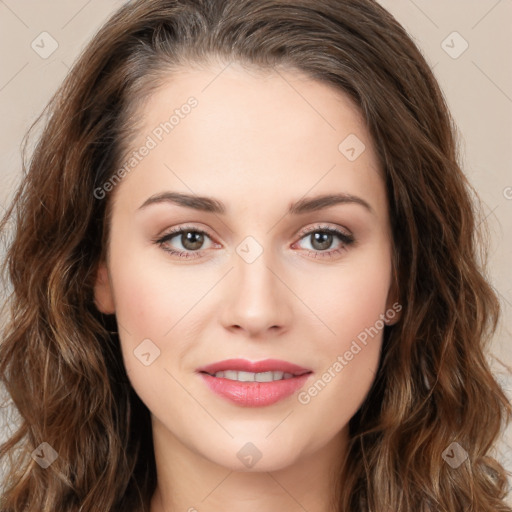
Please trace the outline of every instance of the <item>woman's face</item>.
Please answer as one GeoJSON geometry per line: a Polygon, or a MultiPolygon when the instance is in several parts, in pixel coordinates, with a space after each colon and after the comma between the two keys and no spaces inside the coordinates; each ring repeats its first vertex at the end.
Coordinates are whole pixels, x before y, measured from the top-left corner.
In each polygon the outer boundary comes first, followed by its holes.
{"type": "Polygon", "coordinates": [[[156,446],[172,445],[230,469],[267,471],[282,468],[332,446],[348,433],[348,423],[362,403],[374,379],[380,354],[384,314],[394,323],[399,318],[392,290],[391,241],[385,188],[372,140],[354,103],[335,89],[291,71],[261,74],[233,65],[175,73],[139,112],[141,126],[119,182],[110,181],[114,199],[107,265],[100,265],[94,293],[98,309],[117,316],[124,363],[132,386],[151,412],[156,446]]]}

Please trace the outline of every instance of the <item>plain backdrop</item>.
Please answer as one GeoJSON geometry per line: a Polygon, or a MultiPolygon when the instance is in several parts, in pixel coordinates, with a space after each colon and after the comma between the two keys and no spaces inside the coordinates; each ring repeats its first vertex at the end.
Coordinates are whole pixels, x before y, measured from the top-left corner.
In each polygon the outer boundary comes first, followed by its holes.
{"type": "MultiPolygon", "coordinates": [[[[437,77],[460,132],[461,166],[483,201],[492,236],[489,264],[490,279],[499,295],[503,310],[503,318],[492,345],[492,366],[508,393],[512,387],[509,370],[512,365],[512,274],[510,268],[512,256],[512,176],[510,150],[512,142],[512,34],[512,0],[379,0],[406,29],[422,51],[437,77]]],[[[0,0],[0,181],[0,215],[12,195],[21,175],[20,143],[25,133],[65,77],[79,52],[112,12],[125,2],[117,0],[0,0]]],[[[512,435],[509,428],[499,451],[508,467],[512,469],[512,435]]],[[[5,423],[0,434],[4,438],[10,428],[5,423]]]]}

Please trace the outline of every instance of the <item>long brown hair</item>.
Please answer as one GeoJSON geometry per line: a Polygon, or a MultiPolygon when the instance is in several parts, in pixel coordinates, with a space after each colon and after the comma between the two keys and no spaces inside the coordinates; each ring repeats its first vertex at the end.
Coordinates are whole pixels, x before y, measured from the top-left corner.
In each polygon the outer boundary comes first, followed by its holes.
{"type": "Polygon", "coordinates": [[[22,182],[0,226],[7,239],[9,223],[13,228],[3,271],[12,292],[5,304],[9,311],[0,346],[0,377],[19,415],[19,427],[0,448],[0,460],[11,462],[3,486],[2,512],[147,511],[157,482],[149,412],[132,389],[123,367],[114,317],[100,314],[93,304],[93,285],[98,262],[105,256],[111,199],[94,193],[118,171],[136,125],[131,117],[137,106],[179,66],[207,62],[213,57],[267,69],[294,69],[334,86],[357,102],[375,143],[386,180],[394,248],[394,264],[403,312],[399,323],[385,328],[380,368],[368,397],[350,422],[350,442],[344,481],[336,488],[336,509],[343,512],[512,511],[504,502],[507,475],[489,453],[512,409],[487,365],[485,350],[499,320],[499,302],[484,273],[479,202],[459,166],[455,127],[439,87],[425,59],[401,25],[374,0],[133,0],[119,9],[89,43],[40,119],[45,125],[22,176],[22,182]],[[45,470],[30,455],[45,442],[59,455],[45,470]],[[455,470],[442,457],[448,447],[465,450],[469,457],[455,470]]]}

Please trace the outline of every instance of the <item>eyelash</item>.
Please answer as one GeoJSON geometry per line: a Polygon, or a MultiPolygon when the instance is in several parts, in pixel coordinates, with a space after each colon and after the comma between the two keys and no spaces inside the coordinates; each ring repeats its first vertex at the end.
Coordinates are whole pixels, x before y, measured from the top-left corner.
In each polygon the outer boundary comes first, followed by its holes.
{"type": "MultiPolygon", "coordinates": [[[[317,226],[302,232],[301,231],[299,241],[311,234],[318,232],[332,234],[338,237],[342,243],[342,247],[334,250],[326,251],[318,251],[306,250],[316,258],[320,255],[320,258],[331,258],[344,251],[355,241],[354,237],[339,230],[328,226],[317,226]]],[[[192,226],[183,226],[172,229],[162,237],[153,241],[165,251],[180,258],[187,259],[200,257],[203,250],[193,251],[179,251],[168,248],[164,245],[177,235],[189,232],[199,233],[206,236],[211,239],[213,238],[205,231],[192,226]]]]}

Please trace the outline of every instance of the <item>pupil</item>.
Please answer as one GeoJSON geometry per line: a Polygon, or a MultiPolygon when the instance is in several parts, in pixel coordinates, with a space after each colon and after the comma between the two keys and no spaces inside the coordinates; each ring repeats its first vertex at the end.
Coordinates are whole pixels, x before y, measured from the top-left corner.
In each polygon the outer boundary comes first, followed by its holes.
{"type": "Polygon", "coordinates": [[[182,236],[182,244],[186,249],[192,250],[200,248],[203,242],[204,237],[201,233],[195,232],[188,232],[182,236]]]}
{"type": "Polygon", "coordinates": [[[319,248],[318,246],[315,248],[320,249],[326,249],[330,247],[332,240],[332,234],[324,232],[320,233],[320,232],[314,233],[314,237],[313,248],[318,241],[319,243],[319,248]]]}

